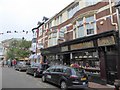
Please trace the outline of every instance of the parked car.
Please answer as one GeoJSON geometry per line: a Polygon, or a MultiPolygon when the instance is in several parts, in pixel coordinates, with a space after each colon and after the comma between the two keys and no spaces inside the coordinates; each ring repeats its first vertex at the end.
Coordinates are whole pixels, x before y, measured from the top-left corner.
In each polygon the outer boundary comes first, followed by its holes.
{"type": "Polygon", "coordinates": [[[26,62],[18,62],[16,66],[15,64],[15,70],[24,71],[26,71],[29,65],[26,65],[26,62]]]}
{"type": "Polygon", "coordinates": [[[52,66],[48,68],[48,69],[43,72],[42,81],[45,82],[45,81],[56,84],[56,85],[60,86],[61,89],[74,88],[87,88],[88,86],[88,78],[84,71],[85,70],[83,70],[76,68],[69,67],[60,65],[55,65],[57,66],[52,66]]]}
{"type": "Polygon", "coordinates": [[[40,76],[38,77],[42,76],[43,71],[47,69],[48,67],[48,65],[44,64],[36,64],[38,63],[34,64],[28,67],[27,71],[26,69],[26,74],[30,74],[34,76],[35,77],[40,76]]]}

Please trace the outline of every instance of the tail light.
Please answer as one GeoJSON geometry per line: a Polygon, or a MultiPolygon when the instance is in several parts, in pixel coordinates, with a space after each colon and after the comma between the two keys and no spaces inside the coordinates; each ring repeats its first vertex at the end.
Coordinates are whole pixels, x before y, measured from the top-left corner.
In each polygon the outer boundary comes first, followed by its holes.
{"type": "Polygon", "coordinates": [[[79,77],[75,75],[72,75],[69,77],[74,79],[79,77]]]}

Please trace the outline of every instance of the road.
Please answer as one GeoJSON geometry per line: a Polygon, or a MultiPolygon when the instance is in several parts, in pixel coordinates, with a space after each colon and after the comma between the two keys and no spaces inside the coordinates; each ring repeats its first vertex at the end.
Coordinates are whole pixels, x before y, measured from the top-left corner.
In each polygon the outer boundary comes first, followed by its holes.
{"type": "MultiPolygon", "coordinates": [[[[31,89],[32,87],[33,90],[38,89],[36,90],[41,89],[46,89],[44,90],[49,89],[51,88],[53,90],[61,90],[59,88],[51,84],[47,83],[43,83],[41,80],[41,78],[34,78],[33,76],[29,75],[28,75],[24,72],[20,72],[15,70],[12,68],[11,68],[6,67],[2,68],[2,88],[13,88],[10,90],[14,90],[12,89],[16,90],[16,88],[21,88],[23,90],[22,88],[26,88],[31,89]]],[[[90,88],[87,90],[92,90],[94,89],[90,89],[90,88]]]]}
{"type": "Polygon", "coordinates": [[[20,72],[13,69],[13,68],[8,68],[6,67],[2,68],[2,88],[58,88],[52,85],[47,83],[43,83],[41,80],[41,78],[35,78],[33,77],[34,76],[28,75],[24,72],[20,72]]]}

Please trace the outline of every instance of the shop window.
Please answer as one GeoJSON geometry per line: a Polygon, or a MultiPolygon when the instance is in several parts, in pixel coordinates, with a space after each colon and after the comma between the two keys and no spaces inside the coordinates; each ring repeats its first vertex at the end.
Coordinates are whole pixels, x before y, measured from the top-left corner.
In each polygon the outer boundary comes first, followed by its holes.
{"type": "Polygon", "coordinates": [[[100,62],[98,58],[99,57],[95,57],[98,56],[97,52],[81,52],[79,53],[75,53],[73,54],[73,58],[72,63],[76,63],[80,65],[80,66],[85,68],[87,71],[92,72],[100,72],[100,62]],[[85,58],[85,56],[86,56],[86,57],[85,58]],[[90,56],[91,56],[91,57],[90,58],[90,56]],[[78,58],[75,58],[76,57],[78,58]]]}

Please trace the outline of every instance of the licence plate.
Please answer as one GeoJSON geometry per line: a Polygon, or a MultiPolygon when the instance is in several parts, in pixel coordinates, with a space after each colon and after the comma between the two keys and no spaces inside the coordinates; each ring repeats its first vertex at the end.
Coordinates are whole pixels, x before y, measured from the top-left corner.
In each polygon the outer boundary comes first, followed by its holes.
{"type": "Polygon", "coordinates": [[[86,80],[86,78],[81,78],[81,80],[86,80]]]}

